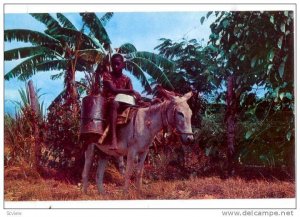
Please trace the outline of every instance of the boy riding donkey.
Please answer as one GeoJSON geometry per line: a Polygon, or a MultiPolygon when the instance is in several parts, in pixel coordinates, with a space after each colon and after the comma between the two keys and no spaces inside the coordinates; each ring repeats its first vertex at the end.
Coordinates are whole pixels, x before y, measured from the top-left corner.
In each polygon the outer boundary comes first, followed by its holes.
{"type": "Polygon", "coordinates": [[[109,123],[111,130],[111,145],[109,149],[114,150],[118,149],[117,142],[116,130],[117,120],[117,115],[119,110],[125,107],[119,102],[115,100],[116,94],[123,94],[135,96],[136,100],[140,100],[140,94],[133,90],[132,83],[129,77],[123,74],[123,69],[125,68],[125,64],[124,59],[122,55],[116,52],[111,58],[111,65],[112,71],[108,70],[108,71],[103,72],[102,76],[103,80],[103,90],[102,95],[107,99],[108,105],[108,111],[110,111],[109,118],[109,123]]]}

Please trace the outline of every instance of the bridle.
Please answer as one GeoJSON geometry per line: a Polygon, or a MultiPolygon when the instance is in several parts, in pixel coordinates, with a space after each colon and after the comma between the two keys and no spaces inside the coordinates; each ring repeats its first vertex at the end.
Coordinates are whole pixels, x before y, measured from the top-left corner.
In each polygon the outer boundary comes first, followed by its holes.
{"type": "Polygon", "coordinates": [[[176,105],[172,107],[173,111],[172,110],[172,115],[173,119],[172,122],[168,120],[168,115],[169,109],[167,103],[164,103],[162,107],[161,114],[162,123],[163,129],[165,129],[169,126],[170,126],[174,129],[173,132],[178,135],[194,135],[194,133],[190,132],[183,132],[179,130],[175,124],[176,116],[176,111],[177,107],[176,105]],[[164,117],[165,115],[165,119],[164,117]]]}

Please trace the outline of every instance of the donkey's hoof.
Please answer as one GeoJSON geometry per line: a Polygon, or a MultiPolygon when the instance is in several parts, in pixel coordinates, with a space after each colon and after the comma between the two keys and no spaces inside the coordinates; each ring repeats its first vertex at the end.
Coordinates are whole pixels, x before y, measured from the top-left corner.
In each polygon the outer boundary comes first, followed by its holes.
{"type": "Polygon", "coordinates": [[[108,193],[104,190],[100,191],[98,191],[98,194],[101,195],[106,195],[108,193]]]}
{"type": "Polygon", "coordinates": [[[129,193],[129,189],[123,189],[122,194],[123,197],[128,197],[129,193]]]}
{"type": "Polygon", "coordinates": [[[105,195],[106,193],[107,192],[103,189],[98,189],[98,193],[101,195],[105,195]]]}

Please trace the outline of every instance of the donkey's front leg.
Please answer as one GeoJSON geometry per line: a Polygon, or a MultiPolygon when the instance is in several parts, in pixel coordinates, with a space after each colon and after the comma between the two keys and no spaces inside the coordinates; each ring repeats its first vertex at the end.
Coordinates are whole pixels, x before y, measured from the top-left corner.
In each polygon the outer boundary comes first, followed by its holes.
{"type": "Polygon", "coordinates": [[[144,166],[144,162],[146,158],[148,151],[146,151],[144,152],[140,155],[139,160],[137,167],[137,172],[136,183],[136,187],[139,193],[142,186],[142,179],[144,166]]]}
{"type": "Polygon", "coordinates": [[[93,159],[94,153],[94,144],[92,143],[90,144],[89,144],[86,151],[85,152],[85,161],[84,168],[82,173],[82,177],[83,191],[86,195],[87,192],[88,182],[89,173],[93,159]]]}
{"type": "Polygon", "coordinates": [[[106,165],[108,161],[108,159],[104,157],[102,158],[100,158],[98,162],[98,165],[96,177],[96,182],[98,190],[98,191],[100,194],[104,193],[103,184],[103,179],[106,166],[106,165]]]}
{"type": "Polygon", "coordinates": [[[128,154],[127,155],[127,162],[125,176],[125,182],[124,191],[125,193],[128,192],[130,181],[130,179],[132,175],[134,165],[134,161],[136,154],[136,152],[132,150],[129,150],[128,154]]]}

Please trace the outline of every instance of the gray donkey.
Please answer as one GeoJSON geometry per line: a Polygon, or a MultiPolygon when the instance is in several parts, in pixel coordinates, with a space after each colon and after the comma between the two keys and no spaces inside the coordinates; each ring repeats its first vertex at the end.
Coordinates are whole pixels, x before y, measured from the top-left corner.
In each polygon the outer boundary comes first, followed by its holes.
{"type": "Polygon", "coordinates": [[[187,100],[192,96],[192,92],[190,92],[181,97],[175,95],[165,90],[164,93],[166,100],[162,102],[146,108],[139,108],[134,119],[133,117],[128,124],[118,130],[117,136],[118,144],[118,150],[109,150],[109,144],[92,143],[88,145],[85,154],[85,164],[82,174],[83,192],[87,193],[88,181],[88,175],[91,166],[94,153],[94,146],[98,148],[104,153],[106,157],[100,157],[97,170],[96,181],[99,193],[103,193],[103,179],[104,173],[108,159],[108,156],[113,156],[119,158],[123,156],[127,156],[127,162],[125,174],[125,193],[129,188],[130,180],[134,168],[137,168],[136,187],[139,192],[142,184],[142,178],[145,159],[148,153],[151,144],[156,134],[163,128],[167,128],[174,131],[179,134],[183,143],[191,143],[194,139],[191,126],[191,120],[192,112],[187,103],[187,100]],[[134,162],[137,156],[139,160],[136,167],[134,166],[134,162]]]}

